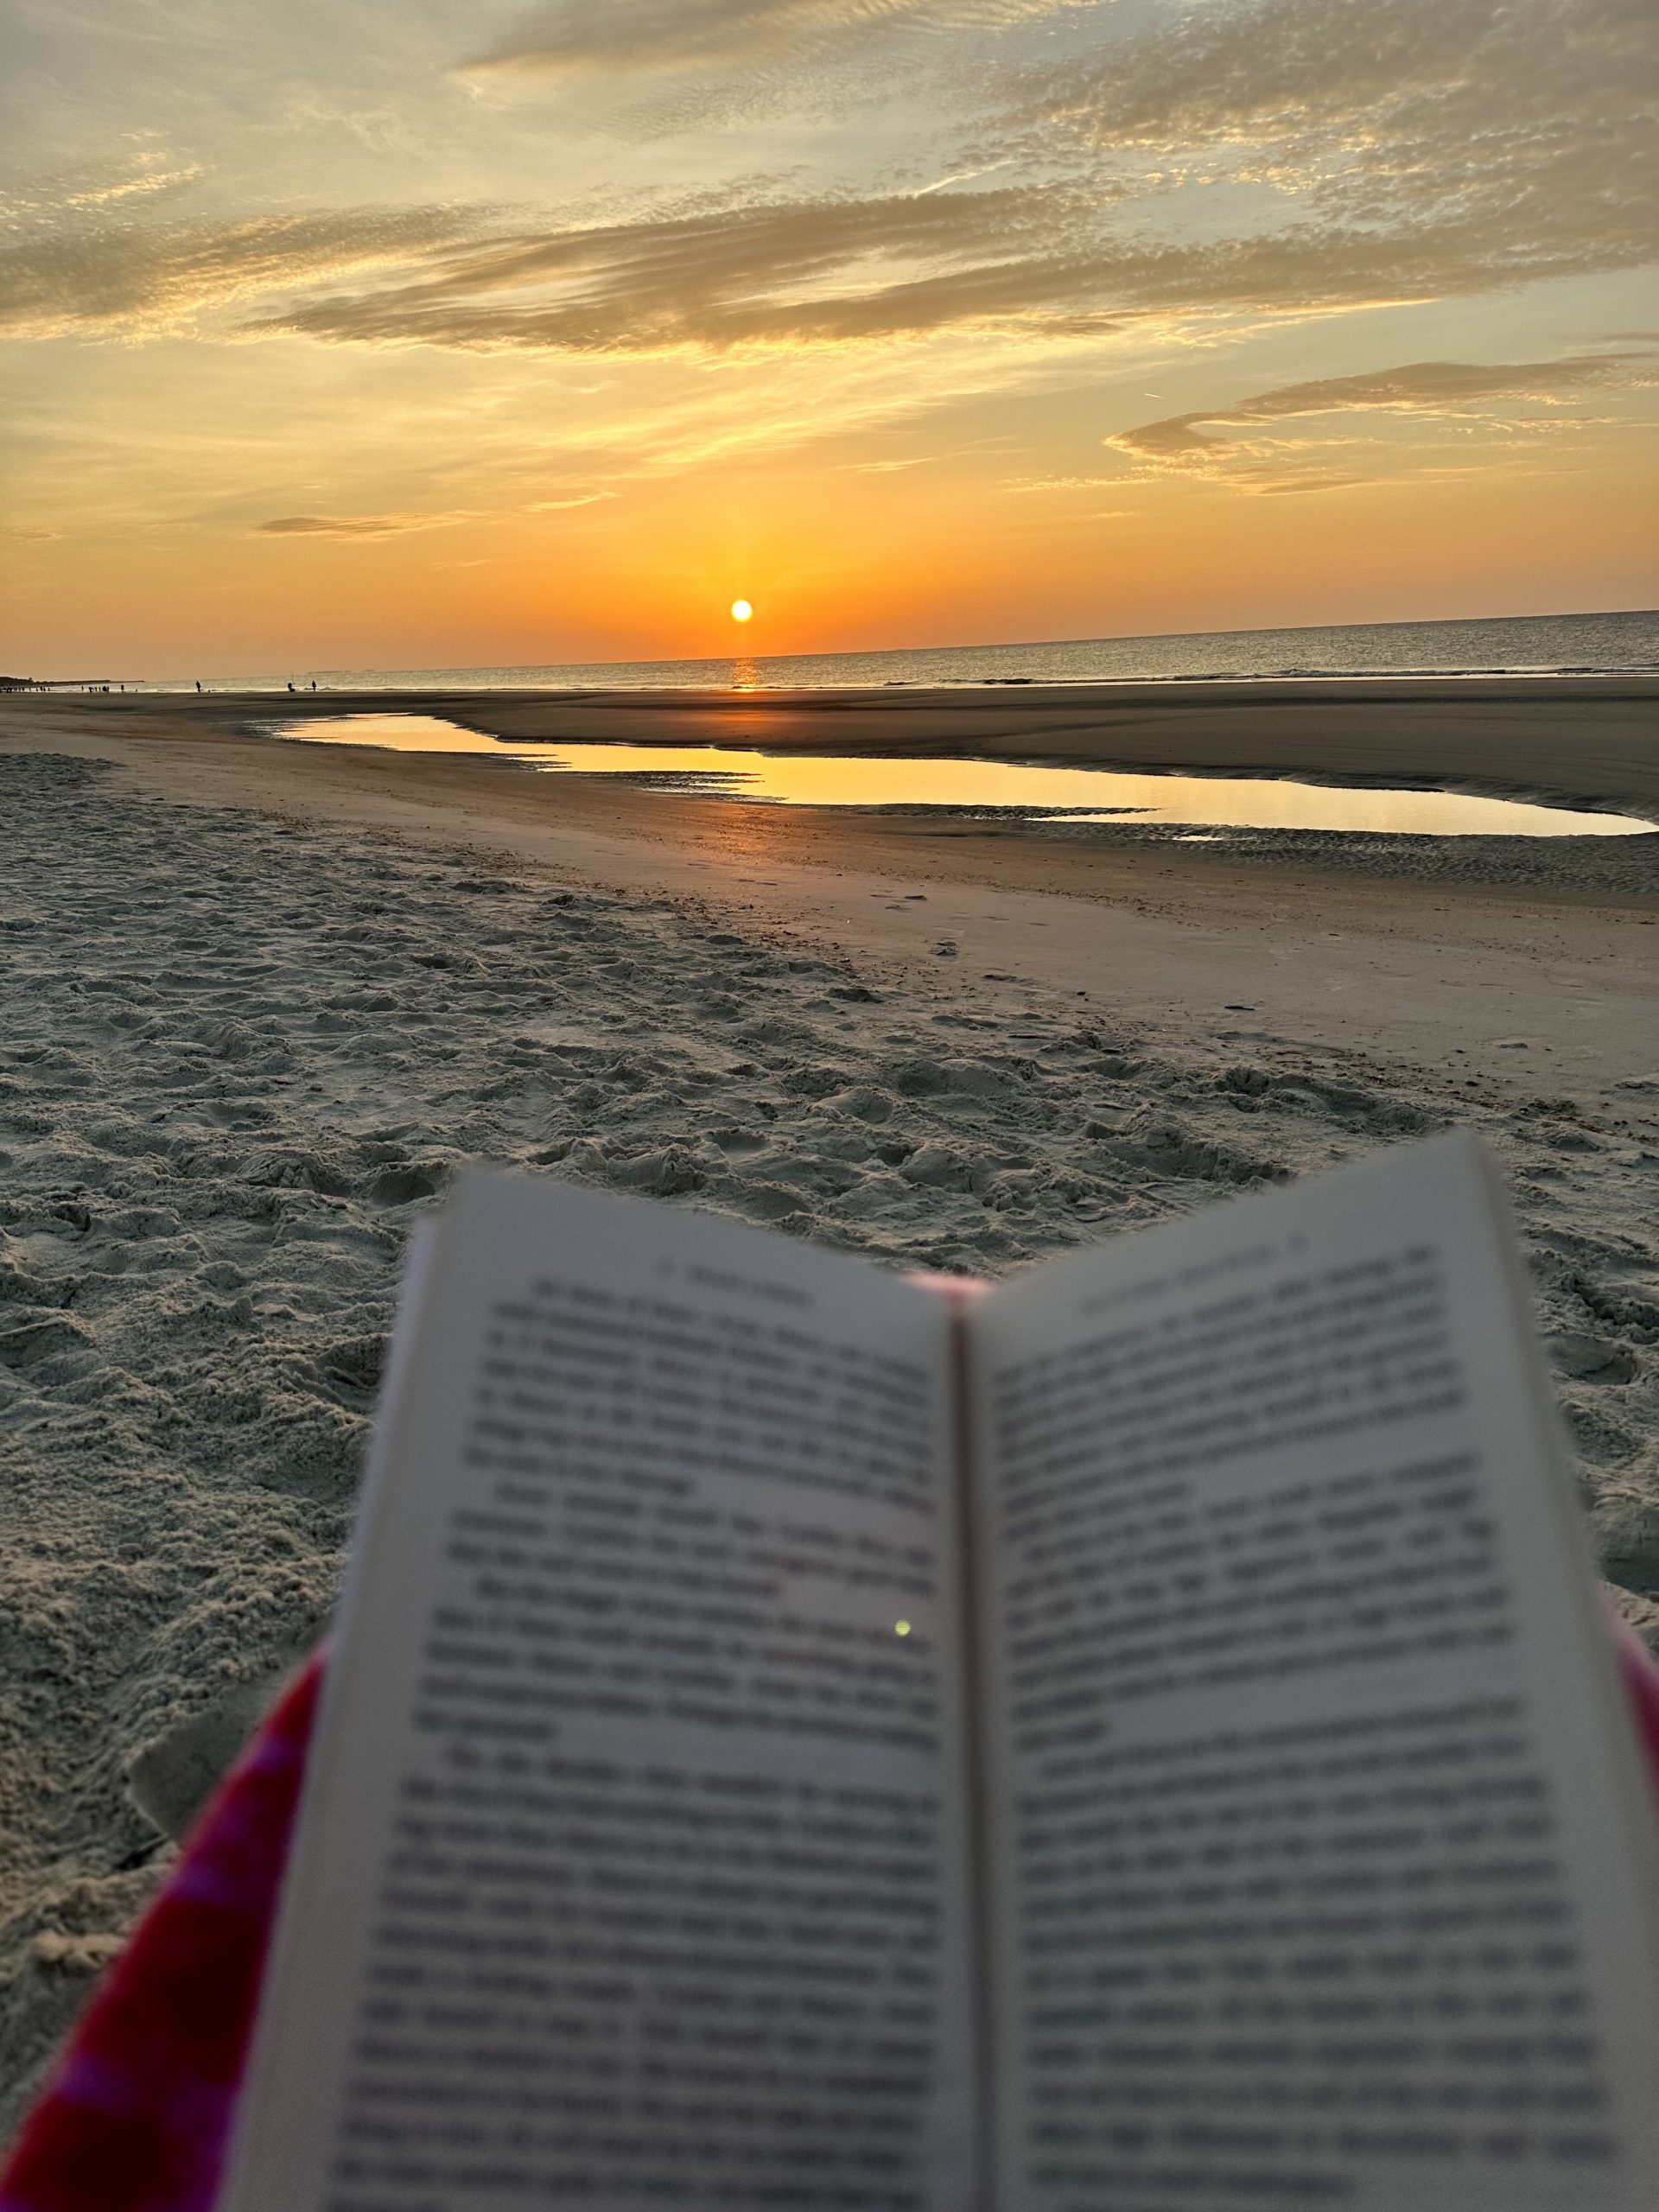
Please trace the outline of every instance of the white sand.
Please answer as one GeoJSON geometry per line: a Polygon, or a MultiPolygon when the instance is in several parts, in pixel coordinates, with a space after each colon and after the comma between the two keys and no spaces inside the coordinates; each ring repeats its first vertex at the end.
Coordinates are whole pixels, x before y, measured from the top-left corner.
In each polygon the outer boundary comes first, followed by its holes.
{"type": "Polygon", "coordinates": [[[3,2127],[168,1856],[168,1840],[284,1666],[318,1634],[332,1601],[404,1236],[458,1162],[480,1156],[706,1207],[903,1263],[995,1270],[1460,1119],[1491,1139],[1509,1172],[1605,1566],[1636,1618],[1659,1624],[1659,1032],[1643,1035],[1643,963],[1568,947],[1549,963],[1491,924],[1489,996],[1472,1002],[1468,958],[1435,984],[1430,931],[1338,942],[1318,971],[1285,972],[1272,940],[1115,906],[1048,957],[1041,933],[1066,902],[957,886],[819,877],[811,893],[769,862],[743,887],[724,874],[721,920],[691,896],[696,861],[660,854],[621,899],[578,887],[547,842],[486,861],[445,842],[441,813],[397,817],[420,839],[143,795],[109,766],[18,747],[0,753],[0,1469],[8,1504],[0,1684],[0,2127],[3,2127]],[[1599,1014],[1563,1001],[1601,990],[1599,1014]]]}

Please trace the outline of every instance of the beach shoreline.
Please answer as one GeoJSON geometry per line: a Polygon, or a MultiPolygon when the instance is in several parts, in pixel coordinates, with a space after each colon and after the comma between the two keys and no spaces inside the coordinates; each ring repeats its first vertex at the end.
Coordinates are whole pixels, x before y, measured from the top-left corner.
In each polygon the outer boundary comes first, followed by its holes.
{"type": "MultiPolygon", "coordinates": [[[[512,760],[292,743],[254,734],[248,699],[162,703],[114,698],[0,701],[0,749],[46,747],[107,762],[138,791],[179,803],[248,807],[290,821],[528,864],[627,899],[668,896],[735,926],[828,947],[912,978],[943,959],[972,978],[992,1009],[1030,987],[1062,992],[1176,1038],[1244,1002],[1285,1036],[1314,1033],[1436,1065],[1461,1053],[1484,1079],[1506,1085],[1551,1077],[1595,1090],[1659,1069],[1659,1019],[1649,977],[1659,924],[1659,837],[1421,839],[1262,831],[1194,843],[1163,830],[1001,823],[957,814],[764,805],[641,787],[625,778],[542,774],[512,760]]],[[[1631,710],[1659,708],[1659,686],[1625,688],[1613,740],[1599,741],[1576,803],[1611,800],[1617,781],[1659,765],[1659,738],[1643,748],[1631,710]]],[[[543,725],[549,705],[469,694],[465,700],[413,694],[397,710],[543,725]]],[[[297,703],[317,715],[379,704],[318,696],[297,703]]],[[[1555,754],[1572,751],[1573,730],[1556,714],[1555,754]]]]}
{"type": "Polygon", "coordinates": [[[0,696],[0,742],[38,742],[123,761],[144,780],[186,792],[206,786],[232,800],[289,787],[300,802],[321,807],[398,794],[467,815],[653,844],[762,849],[832,871],[927,869],[950,880],[1109,899],[1173,882],[1198,899],[1233,876],[1279,880],[1293,899],[1309,883],[1340,879],[1408,880],[1645,908],[1659,906],[1659,833],[1613,838],[1401,836],[1239,828],[1198,843],[1178,823],[1048,821],[970,807],[774,807],[721,796],[645,787],[629,776],[547,775],[514,754],[392,753],[372,744],[308,748],[299,769],[277,728],[374,714],[436,717],[505,744],[620,744],[1015,762],[1181,775],[1292,779],[1328,786],[1438,790],[1659,821],[1659,679],[1599,678],[1446,683],[1402,679],[1320,680],[1308,721],[1285,709],[1283,684],[1077,686],[1070,702],[1049,686],[1008,703],[982,694],[766,694],[702,692],[595,695],[465,692],[0,696]]]}
{"type": "Polygon", "coordinates": [[[1004,760],[1160,772],[1296,777],[1325,783],[1450,789],[1556,804],[1637,809],[1659,807],[1659,673],[1584,676],[1262,678],[798,690],[510,691],[429,687],[400,690],[11,695],[7,701],[140,734],[231,734],[251,724],[356,712],[445,716],[485,734],[518,741],[621,742],[1004,760]]]}

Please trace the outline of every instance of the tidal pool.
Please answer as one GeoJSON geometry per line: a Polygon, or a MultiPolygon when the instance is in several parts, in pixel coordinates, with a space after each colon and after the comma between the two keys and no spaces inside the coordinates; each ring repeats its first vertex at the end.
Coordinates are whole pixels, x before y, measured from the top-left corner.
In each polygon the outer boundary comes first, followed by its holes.
{"type": "Polygon", "coordinates": [[[736,748],[502,741],[434,716],[364,714],[267,724],[270,734],[297,741],[510,759],[546,772],[626,777],[662,791],[752,803],[861,808],[967,808],[1078,823],[1130,823],[1419,836],[1627,836],[1655,832],[1659,823],[1605,812],[1579,810],[1446,791],[1320,785],[1279,779],[1134,773],[1103,769],[958,759],[775,753],[736,748]]]}

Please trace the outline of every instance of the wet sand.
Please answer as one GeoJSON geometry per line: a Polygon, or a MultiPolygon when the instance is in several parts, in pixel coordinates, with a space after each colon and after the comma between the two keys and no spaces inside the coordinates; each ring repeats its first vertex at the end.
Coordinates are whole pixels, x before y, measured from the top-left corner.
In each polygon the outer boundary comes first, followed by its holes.
{"type": "Polygon", "coordinates": [[[1659,675],[1318,679],[858,690],[831,691],[469,692],[439,687],[399,691],[32,697],[28,703],[54,714],[91,711],[130,728],[225,730],[252,719],[361,711],[437,714],[491,734],[520,740],[741,745],[786,749],[989,757],[1140,768],[1297,775],[1323,781],[1424,785],[1636,807],[1659,805],[1659,675]]]}

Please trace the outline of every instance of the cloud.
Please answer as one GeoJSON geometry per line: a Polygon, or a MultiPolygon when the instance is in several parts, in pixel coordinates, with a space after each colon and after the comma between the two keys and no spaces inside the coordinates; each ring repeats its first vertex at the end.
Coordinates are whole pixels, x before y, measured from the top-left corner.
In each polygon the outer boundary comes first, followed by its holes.
{"type": "Polygon", "coordinates": [[[207,173],[202,163],[180,159],[161,145],[143,145],[112,157],[87,162],[35,177],[16,180],[0,190],[0,227],[16,235],[37,232],[62,219],[66,213],[105,207],[124,201],[177,196],[201,181],[207,173]]]}
{"type": "Polygon", "coordinates": [[[477,224],[478,216],[451,209],[419,207],[262,215],[233,221],[197,220],[168,224],[102,224],[79,215],[49,232],[0,250],[0,334],[37,337],[101,330],[142,335],[178,327],[204,307],[410,258],[477,224]]]}
{"type": "Polygon", "coordinates": [[[1286,315],[1421,301],[1489,288],[1496,280],[1490,258],[1449,237],[1302,223],[1275,232],[1193,243],[1111,232],[1101,194],[1078,188],[1013,185],[973,191],[775,201],[645,217],[632,221],[483,236],[428,252],[413,274],[273,308],[246,327],[339,341],[629,355],[872,342],[993,326],[1056,339],[1097,335],[1135,319],[1286,315]]]}
{"type": "MultiPolygon", "coordinates": [[[[957,330],[1065,342],[1144,322],[1256,320],[1469,296],[1547,278],[1630,267],[1656,254],[1650,202],[1659,156],[1649,0],[1209,0],[1208,5],[1074,53],[1065,69],[1014,76],[1004,137],[947,164],[937,187],[792,198],[751,179],[725,197],[610,220],[506,222],[498,210],[419,207],[260,215],[238,222],[114,222],[99,204],[67,212],[58,228],[0,251],[0,330],[137,334],[183,327],[203,309],[252,302],[243,332],[302,334],[328,342],[621,356],[715,354],[759,347],[867,346],[957,330]],[[1181,181],[1230,188],[1255,220],[1216,236],[1217,196],[1204,199],[1202,231],[1187,224],[1181,181]],[[1065,183],[970,180],[1025,157],[1070,167],[1065,183]]],[[[486,63],[547,71],[674,69],[872,25],[1001,21],[1054,10],[1058,0],[612,0],[601,8],[570,1],[522,20],[486,63]]]]}
{"type": "Polygon", "coordinates": [[[622,76],[711,67],[753,67],[887,28],[957,29],[999,25],[1050,12],[1065,0],[560,0],[524,16],[496,44],[460,65],[464,73],[511,72],[558,76],[588,73],[622,76]]]}
{"type": "Polygon", "coordinates": [[[68,194],[64,204],[73,207],[99,207],[133,198],[175,194],[200,181],[207,172],[200,164],[188,164],[172,169],[148,169],[105,183],[91,186],[68,194]]]}
{"type": "MultiPolygon", "coordinates": [[[[449,526],[476,519],[476,511],[469,509],[443,512],[346,515],[298,514],[272,518],[251,526],[254,535],[282,537],[321,536],[369,538],[449,526]]],[[[601,488],[529,503],[523,512],[532,513],[555,512],[587,506],[618,497],[613,490],[601,488]]]]}
{"type": "Polygon", "coordinates": [[[1416,298],[1489,289],[1549,276],[1643,265],[1659,252],[1653,213],[1659,179],[1659,105],[1650,0],[1250,0],[1197,8],[1148,32],[1103,46],[1092,59],[1027,77],[1015,109],[1028,149],[1069,147],[1089,158],[1167,162],[1175,172],[1266,185],[1293,195],[1303,213],[1277,239],[1285,294],[1317,290],[1334,248],[1359,289],[1416,298]]]}
{"type": "Polygon", "coordinates": [[[298,515],[275,518],[253,525],[253,534],[276,537],[302,536],[333,536],[352,537],[378,537],[403,532],[449,525],[468,518],[461,514],[391,514],[376,516],[338,516],[298,515]]]}
{"type": "Polygon", "coordinates": [[[619,223],[504,230],[480,207],[369,208],[168,223],[103,222],[77,210],[42,233],[0,249],[0,335],[156,335],[186,327],[202,312],[274,294],[291,296],[242,324],[245,331],[298,333],[331,340],[630,354],[883,338],[1084,307],[1091,295],[1084,234],[1090,211],[1072,194],[1012,186],[994,190],[705,206],[619,223]]]}
{"type": "MultiPolygon", "coordinates": [[[[266,319],[320,338],[622,354],[874,341],[997,325],[1058,340],[1096,334],[1138,319],[1261,319],[1473,296],[1544,279],[1632,268],[1659,255],[1659,98],[1655,92],[1649,0],[1213,0],[1140,34],[1102,40],[1058,70],[1014,76],[1007,125],[972,161],[1071,161],[1070,181],[741,204],[461,245],[412,282],[362,286],[266,319]],[[1217,237],[1213,196],[1198,235],[1185,222],[1182,181],[1228,191],[1269,219],[1217,237]]],[[[841,0],[620,0],[614,7],[556,10],[515,53],[618,66],[654,26],[669,56],[861,16],[841,0]]],[[[941,13],[871,1],[882,20],[941,13]]]]}
{"type": "Polygon", "coordinates": [[[412,281],[308,300],[261,315],[251,327],[334,340],[626,354],[882,340],[958,325],[1093,315],[1103,288],[1086,236],[1091,212],[1068,194],[1012,186],[982,192],[773,202],[592,226],[490,237],[436,253],[412,281]]]}
{"type": "Polygon", "coordinates": [[[1261,426],[1350,415],[1383,415],[1444,419],[1488,416],[1493,408],[1522,404],[1563,407],[1589,391],[1653,382],[1652,364],[1618,356],[1577,356],[1548,361],[1487,365],[1430,361],[1270,389],[1222,408],[1192,410],[1119,432],[1103,442],[1150,468],[1230,477],[1256,489],[1325,489],[1363,480],[1307,456],[1331,442],[1328,435],[1311,444],[1295,438],[1223,435],[1224,431],[1260,432],[1261,426]]]}
{"type": "Polygon", "coordinates": [[[1054,474],[1006,480],[1002,488],[1016,494],[1043,493],[1109,488],[1121,490],[1123,480],[1121,472],[1109,475],[1075,474],[1054,474]]]}

